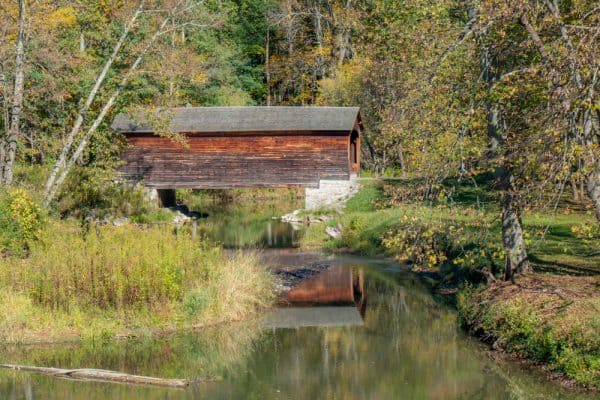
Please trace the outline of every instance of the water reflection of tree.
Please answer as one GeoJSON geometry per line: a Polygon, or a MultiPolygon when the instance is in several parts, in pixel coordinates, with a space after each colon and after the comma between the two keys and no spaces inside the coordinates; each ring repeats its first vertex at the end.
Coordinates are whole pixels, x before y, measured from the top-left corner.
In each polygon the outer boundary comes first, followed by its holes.
{"type": "Polygon", "coordinates": [[[541,391],[537,384],[519,384],[515,387],[507,385],[506,378],[485,367],[490,361],[480,356],[475,346],[464,341],[458,329],[454,312],[436,303],[414,276],[407,274],[389,275],[370,268],[364,279],[369,302],[364,327],[291,329],[269,333],[269,346],[259,348],[253,358],[252,374],[247,376],[242,388],[229,387],[226,398],[360,399],[394,399],[398,398],[417,399],[506,399],[519,390],[533,398],[541,391]],[[273,393],[275,387],[281,393],[273,393]]]}
{"type": "Polygon", "coordinates": [[[225,379],[221,382],[194,386],[186,391],[179,391],[57,380],[53,378],[0,370],[0,398],[73,399],[91,400],[110,399],[189,399],[204,398],[233,399],[269,399],[282,398],[305,399],[475,399],[583,399],[589,396],[558,390],[556,386],[537,381],[521,370],[480,357],[477,347],[464,341],[457,327],[454,313],[434,301],[413,275],[401,273],[391,274],[365,266],[364,282],[368,300],[364,327],[327,329],[319,328],[291,329],[259,333],[256,327],[234,326],[170,337],[159,340],[140,340],[105,344],[91,343],[75,346],[29,347],[0,350],[0,360],[7,362],[64,367],[97,367],[156,376],[192,378],[209,375],[221,375],[225,379]]]}
{"type": "Polygon", "coordinates": [[[242,205],[238,203],[212,204],[202,205],[192,209],[208,213],[209,217],[199,223],[200,234],[221,243],[226,247],[230,248],[237,247],[247,248],[252,247],[292,247],[299,238],[299,232],[294,232],[289,225],[272,218],[278,218],[283,214],[294,209],[295,203],[291,201],[274,201],[270,202],[251,202],[242,205]],[[263,207],[257,208],[257,204],[263,207]]]}
{"type": "MultiPolygon", "coordinates": [[[[193,380],[205,377],[235,375],[246,369],[248,361],[261,335],[258,325],[237,325],[232,325],[160,338],[127,340],[106,342],[89,342],[76,345],[65,345],[13,347],[0,352],[1,362],[29,365],[49,366],[65,368],[97,368],[158,377],[185,378],[193,380]]],[[[164,399],[169,392],[172,396],[172,391],[154,388],[129,387],[124,385],[89,383],[60,380],[52,377],[0,370],[0,398],[71,399],[82,399],[89,400],[115,398],[164,399]],[[31,397],[26,397],[29,391],[38,395],[31,397]]],[[[187,398],[190,394],[202,392],[201,385],[197,388],[193,387],[186,393],[167,398],[187,398]]]]}

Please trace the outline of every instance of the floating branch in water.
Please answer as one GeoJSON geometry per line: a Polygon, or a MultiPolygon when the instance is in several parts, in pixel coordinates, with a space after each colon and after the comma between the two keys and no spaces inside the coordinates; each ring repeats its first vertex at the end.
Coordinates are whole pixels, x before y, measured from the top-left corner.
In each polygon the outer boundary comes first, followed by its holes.
{"type": "Polygon", "coordinates": [[[65,369],[44,367],[28,366],[4,364],[0,364],[0,368],[10,369],[14,370],[38,373],[61,378],[96,381],[156,386],[178,388],[185,388],[191,383],[187,380],[183,379],[167,379],[152,377],[133,375],[106,370],[92,369],[65,369]]]}

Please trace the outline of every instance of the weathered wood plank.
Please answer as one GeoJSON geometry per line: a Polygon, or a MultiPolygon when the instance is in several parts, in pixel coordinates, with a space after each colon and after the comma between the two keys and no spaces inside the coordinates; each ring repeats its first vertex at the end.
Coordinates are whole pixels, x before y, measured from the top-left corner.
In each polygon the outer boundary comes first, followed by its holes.
{"type": "Polygon", "coordinates": [[[314,136],[303,134],[292,136],[191,136],[185,146],[166,138],[148,135],[127,135],[131,146],[124,153],[125,165],[120,169],[126,179],[143,180],[147,186],[161,188],[185,187],[192,188],[269,187],[315,186],[320,179],[348,179],[350,174],[349,151],[349,133],[343,135],[331,134],[314,136]]]}

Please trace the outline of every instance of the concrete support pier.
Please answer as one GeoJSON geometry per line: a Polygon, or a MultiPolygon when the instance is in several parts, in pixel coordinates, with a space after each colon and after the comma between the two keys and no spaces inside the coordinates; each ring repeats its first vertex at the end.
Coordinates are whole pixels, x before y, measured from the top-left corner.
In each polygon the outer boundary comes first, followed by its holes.
{"type": "Polygon", "coordinates": [[[349,180],[320,180],[318,188],[305,188],[305,209],[309,210],[339,208],[343,206],[347,200],[357,192],[360,186],[356,177],[349,180]]]}

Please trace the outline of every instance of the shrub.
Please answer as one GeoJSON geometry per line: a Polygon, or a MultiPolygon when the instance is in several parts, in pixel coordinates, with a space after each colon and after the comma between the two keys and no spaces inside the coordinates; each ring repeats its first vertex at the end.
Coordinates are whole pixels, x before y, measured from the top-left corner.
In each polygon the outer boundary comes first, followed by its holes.
{"type": "Polygon", "coordinates": [[[384,247],[399,259],[412,261],[415,265],[430,268],[435,267],[443,263],[448,259],[448,255],[451,251],[457,236],[462,234],[462,229],[457,229],[453,226],[447,226],[443,223],[428,221],[421,221],[417,218],[404,215],[398,227],[388,232],[382,241],[384,247]]]}
{"type": "Polygon", "coordinates": [[[0,197],[0,252],[22,255],[28,251],[32,243],[40,239],[44,230],[45,216],[43,210],[31,197],[28,192],[22,189],[14,189],[5,194],[0,197]]]}
{"type": "Polygon", "coordinates": [[[147,214],[157,207],[145,200],[143,190],[121,182],[115,181],[113,171],[94,168],[74,168],[65,184],[60,196],[57,201],[56,207],[61,216],[84,217],[91,214],[98,218],[102,218],[108,215],[117,216],[131,216],[147,214]]]}
{"type": "Polygon", "coordinates": [[[483,277],[477,272],[483,267],[487,267],[496,274],[502,267],[503,251],[501,245],[487,239],[487,233],[491,228],[490,223],[483,218],[465,222],[427,218],[420,214],[411,216],[404,214],[395,225],[384,234],[381,239],[382,246],[389,254],[402,261],[410,261],[420,268],[429,268],[440,267],[440,271],[446,279],[466,279],[477,282],[483,277]]]}

